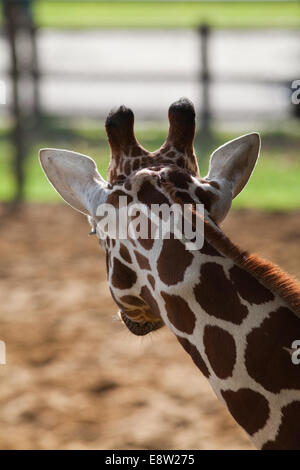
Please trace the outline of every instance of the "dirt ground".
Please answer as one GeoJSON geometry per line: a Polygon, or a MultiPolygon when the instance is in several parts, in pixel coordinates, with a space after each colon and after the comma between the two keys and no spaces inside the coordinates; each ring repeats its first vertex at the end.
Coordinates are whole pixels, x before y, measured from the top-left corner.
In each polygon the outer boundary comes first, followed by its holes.
{"type": "MultiPolygon", "coordinates": [[[[175,339],[165,328],[142,339],[131,335],[115,317],[116,310],[107,288],[104,257],[94,237],[88,237],[89,227],[84,217],[63,205],[38,205],[26,205],[21,212],[8,214],[6,205],[0,205],[0,339],[7,343],[7,365],[0,365],[0,449],[252,449],[248,439],[215,397],[207,382],[175,339]]],[[[300,212],[267,214],[248,211],[238,211],[229,216],[224,229],[240,246],[257,252],[277,263],[294,275],[300,277],[300,212]]]]}

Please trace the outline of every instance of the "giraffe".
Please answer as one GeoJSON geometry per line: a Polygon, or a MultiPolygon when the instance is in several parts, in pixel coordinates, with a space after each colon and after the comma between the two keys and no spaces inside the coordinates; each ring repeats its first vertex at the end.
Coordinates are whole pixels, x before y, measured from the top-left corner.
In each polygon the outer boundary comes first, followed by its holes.
{"type": "Polygon", "coordinates": [[[123,323],[134,335],[145,335],[164,326],[168,327],[209,382],[217,397],[224,404],[258,449],[300,449],[300,367],[292,361],[294,340],[300,340],[300,287],[296,281],[273,264],[237,247],[224,233],[220,226],[231,206],[232,201],[246,185],[256,164],[260,149],[260,139],[257,133],[247,134],[222,145],[211,156],[207,177],[201,178],[193,146],[195,131],[195,113],[193,105],[188,99],[180,99],[169,107],[169,132],[166,140],[159,150],[150,153],[141,146],[134,135],[134,114],[123,106],[110,113],[106,121],[106,127],[111,153],[107,182],[99,174],[95,163],[91,158],[71,151],[55,149],[41,149],[40,162],[49,181],[66,202],[77,210],[87,215],[94,234],[98,223],[97,208],[104,204],[110,204],[120,211],[120,196],[126,197],[127,203],[138,202],[149,206],[154,203],[188,205],[194,217],[198,217],[195,204],[200,203],[204,205],[204,244],[197,250],[188,250],[184,240],[175,238],[172,232],[169,238],[112,238],[108,233],[99,240],[105,251],[108,284],[123,323]]]}

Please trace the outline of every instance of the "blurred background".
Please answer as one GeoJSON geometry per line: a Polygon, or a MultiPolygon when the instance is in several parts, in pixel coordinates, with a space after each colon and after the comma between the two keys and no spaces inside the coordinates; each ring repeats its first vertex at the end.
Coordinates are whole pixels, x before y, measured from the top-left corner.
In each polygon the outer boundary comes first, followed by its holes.
{"type": "Polygon", "coordinates": [[[143,339],[131,336],[115,318],[116,310],[107,288],[104,257],[95,240],[88,237],[89,227],[84,217],[62,204],[42,173],[37,158],[39,147],[67,148],[89,155],[96,160],[101,174],[105,177],[109,159],[109,152],[104,129],[104,118],[112,107],[124,104],[134,109],[137,137],[146,148],[153,151],[164,142],[168,128],[167,111],[170,103],[185,95],[194,102],[197,114],[197,133],[195,143],[202,176],[206,174],[209,156],[216,147],[242,134],[258,130],[262,138],[261,157],[249,184],[235,202],[223,229],[243,248],[258,252],[300,278],[299,239],[300,231],[300,106],[295,81],[300,79],[300,3],[296,1],[158,1],[1,0],[0,31],[0,339],[7,343],[7,365],[0,365],[0,449],[96,448],[105,449],[252,449],[247,438],[215,398],[209,386],[169,332],[163,330],[143,339]]]}

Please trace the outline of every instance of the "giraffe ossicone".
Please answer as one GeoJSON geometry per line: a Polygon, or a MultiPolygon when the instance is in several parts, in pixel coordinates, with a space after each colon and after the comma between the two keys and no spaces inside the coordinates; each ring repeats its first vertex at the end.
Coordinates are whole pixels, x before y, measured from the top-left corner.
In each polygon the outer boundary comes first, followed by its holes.
{"type": "Polygon", "coordinates": [[[204,230],[204,244],[197,250],[190,250],[185,240],[176,238],[172,230],[168,237],[154,238],[142,238],[131,236],[123,239],[107,236],[99,241],[106,252],[108,281],[112,296],[119,309],[119,315],[129,330],[136,335],[145,335],[165,325],[175,334],[179,342],[209,381],[218,398],[225,404],[234,418],[247,433],[258,449],[300,449],[300,366],[292,360],[293,346],[300,338],[300,285],[276,266],[238,248],[226,236],[220,227],[230,208],[233,198],[239,194],[247,183],[256,164],[260,148],[259,134],[254,133],[242,136],[219,147],[212,155],[207,176],[201,179],[193,145],[195,130],[195,114],[193,104],[184,98],[169,106],[170,129],[165,142],[156,152],[149,152],[140,145],[134,134],[134,114],[123,106],[108,115],[106,127],[111,153],[107,182],[98,173],[95,162],[87,156],[65,150],[45,149],[40,150],[40,162],[49,181],[67,203],[88,216],[94,232],[98,222],[97,207],[108,203],[120,211],[120,198],[126,197],[129,203],[142,203],[149,208],[152,204],[189,206],[194,224],[198,217],[202,218],[204,230]],[[198,203],[204,205],[204,215],[200,217],[195,208],[198,203]]]}

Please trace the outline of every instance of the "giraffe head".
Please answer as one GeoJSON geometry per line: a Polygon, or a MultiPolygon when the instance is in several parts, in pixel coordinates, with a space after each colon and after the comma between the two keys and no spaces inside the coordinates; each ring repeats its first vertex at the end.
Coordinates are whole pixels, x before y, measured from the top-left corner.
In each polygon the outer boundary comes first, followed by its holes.
{"type": "Polygon", "coordinates": [[[187,98],[182,98],[170,106],[168,114],[169,118],[169,130],[167,138],[161,147],[154,152],[150,152],[143,148],[137,140],[134,133],[134,115],[131,110],[123,106],[110,113],[106,121],[106,129],[111,150],[111,155],[108,173],[108,181],[113,184],[123,182],[137,171],[143,168],[151,168],[160,169],[165,174],[164,169],[168,167],[172,169],[168,176],[175,181],[175,188],[179,190],[186,185],[183,180],[189,178],[185,175],[197,178],[202,185],[198,192],[203,194],[203,198],[211,217],[218,224],[224,219],[230,208],[232,201],[241,191],[248,181],[256,163],[259,154],[260,142],[259,135],[255,133],[249,134],[230,141],[217,149],[212,155],[210,161],[209,171],[206,177],[201,179],[193,145],[195,134],[195,112],[193,104],[187,98]]]}
{"type": "MultiPolygon", "coordinates": [[[[195,131],[195,112],[192,103],[186,99],[182,99],[170,105],[169,112],[170,128],[165,142],[156,152],[148,152],[138,142],[134,134],[134,116],[131,110],[122,106],[117,110],[110,113],[106,121],[106,128],[111,151],[111,157],[107,183],[98,173],[95,162],[89,157],[71,151],[52,149],[41,149],[40,154],[40,162],[50,182],[66,202],[79,211],[89,216],[94,231],[99,219],[96,209],[105,203],[110,204],[120,211],[120,196],[127,196],[127,203],[136,202],[147,204],[171,204],[178,201],[184,204],[203,204],[205,208],[205,216],[211,224],[218,225],[225,217],[233,200],[246,184],[256,163],[259,151],[259,134],[250,134],[231,141],[216,150],[211,156],[208,174],[205,178],[200,178],[198,166],[193,147],[195,131]]],[[[119,308],[122,319],[131,332],[138,335],[143,335],[161,327],[165,323],[156,299],[160,283],[164,282],[162,273],[170,271],[168,263],[171,257],[177,260],[177,273],[171,273],[179,283],[181,275],[196,255],[188,251],[182,242],[171,237],[167,240],[140,239],[136,240],[129,236],[126,240],[114,239],[108,231],[107,236],[101,243],[106,252],[108,279],[112,295],[119,308]],[[162,257],[162,252],[167,255],[162,257]]]]}

